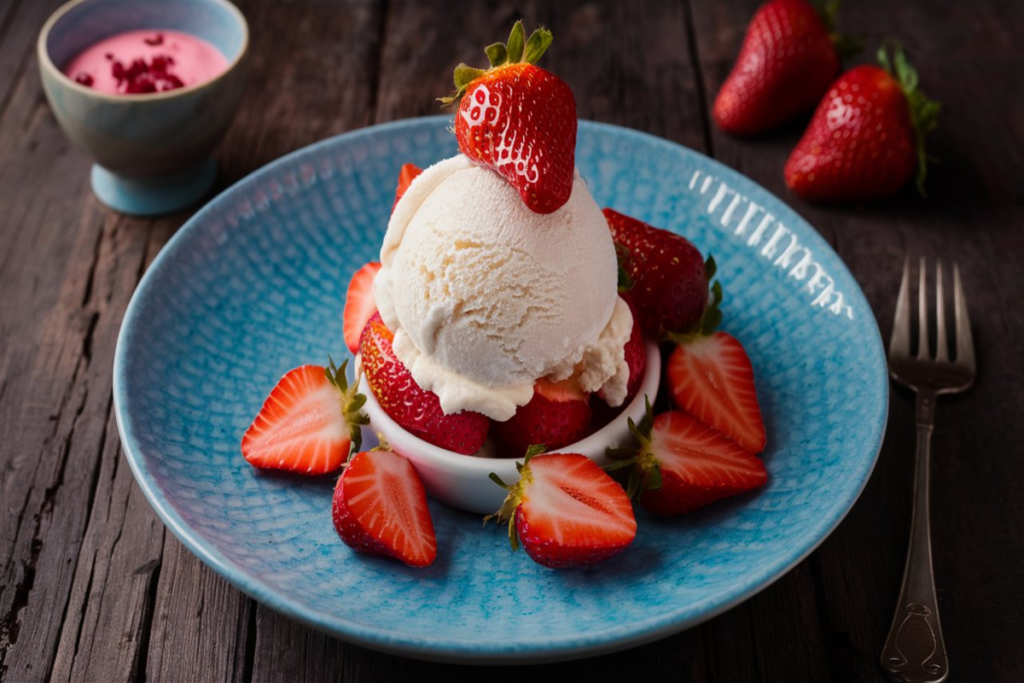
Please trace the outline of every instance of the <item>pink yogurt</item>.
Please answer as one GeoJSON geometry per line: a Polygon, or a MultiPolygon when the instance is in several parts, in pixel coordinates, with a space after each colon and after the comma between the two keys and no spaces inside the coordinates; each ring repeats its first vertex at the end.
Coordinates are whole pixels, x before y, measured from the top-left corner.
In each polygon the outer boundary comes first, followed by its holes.
{"type": "Polygon", "coordinates": [[[228,61],[213,45],[197,37],[177,31],[155,29],[123,32],[109,37],[89,47],[73,59],[62,72],[72,80],[103,93],[119,95],[145,94],[192,86],[211,80],[228,69],[228,61]]]}

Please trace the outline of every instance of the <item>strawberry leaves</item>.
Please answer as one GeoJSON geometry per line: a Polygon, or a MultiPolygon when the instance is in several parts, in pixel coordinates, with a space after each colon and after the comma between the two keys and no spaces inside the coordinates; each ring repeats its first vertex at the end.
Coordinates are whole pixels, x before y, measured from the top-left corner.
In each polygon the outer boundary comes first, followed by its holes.
{"type": "Polygon", "coordinates": [[[514,64],[536,64],[553,42],[553,33],[542,27],[538,27],[527,39],[522,21],[518,20],[514,25],[506,44],[496,43],[489,45],[484,50],[489,62],[489,69],[479,69],[461,62],[456,68],[454,74],[455,91],[449,95],[437,99],[445,106],[453,104],[463,96],[471,83],[484,75],[487,71],[514,64]]]}
{"type": "Polygon", "coordinates": [[[909,63],[901,46],[897,41],[889,40],[878,51],[877,58],[882,68],[895,78],[906,96],[911,120],[915,135],[915,144],[917,159],[917,168],[915,181],[918,191],[922,197],[926,197],[925,184],[928,163],[938,160],[927,155],[925,141],[927,134],[937,128],[941,104],[930,99],[918,89],[919,77],[917,70],[909,63]],[[891,49],[892,57],[888,56],[891,49]]]}

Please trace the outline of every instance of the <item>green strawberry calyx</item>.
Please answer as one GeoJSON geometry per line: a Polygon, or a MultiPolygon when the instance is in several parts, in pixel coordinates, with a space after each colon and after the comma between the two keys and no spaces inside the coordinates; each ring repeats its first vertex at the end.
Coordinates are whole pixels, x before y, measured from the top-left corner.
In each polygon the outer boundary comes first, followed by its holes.
{"type": "Polygon", "coordinates": [[[687,344],[701,337],[709,336],[715,332],[723,317],[720,309],[720,305],[723,298],[723,291],[720,281],[716,280],[712,281],[717,271],[717,264],[713,256],[709,254],[705,262],[705,277],[707,282],[711,283],[710,288],[709,300],[702,315],[690,329],[680,333],[672,332],[666,333],[666,337],[671,341],[677,344],[687,344]]]}
{"type": "Polygon", "coordinates": [[[606,457],[614,462],[603,468],[607,473],[630,467],[626,493],[630,500],[636,500],[643,490],[659,491],[663,484],[660,462],[654,454],[652,432],[654,419],[653,410],[648,396],[645,393],[645,414],[638,425],[631,417],[627,421],[630,432],[636,442],[637,446],[614,446],[606,448],[606,457]]]}
{"type": "Polygon", "coordinates": [[[522,21],[518,20],[514,25],[507,43],[495,43],[484,48],[490,65],[488,69],[480,69],[461,62],[454,71],[455,91],[449,95],[437,99],[445,106],[453,104],[461,98],[470,84],[490,70],[516,64],[536,64],[551,44],[554,37],[549,30],[541,26],[534,30],[527,39],[522,21]]]}
{"type": "Polygon", "coordinates": [[[840,34],[836,28],[836,21],[843,0],[811,0],[810,3],[817,13],[829,37],[838,56],[841,60],[850,58],[862,51],[864,47],[864,36],[840,34]]]}
{"type": "Polygon", "coordinates": [[[521,478],[514,484],[507,484],[494,472],[489,473],[489,478],[504,489],[509,491],[502,505],[498,511],[484,518],[484,525],[492,519],[496,519],[499,524],[507,522],[510,544],[513,550],[518,550],[520,545],[515,527],[515,512],[521,503],[527,486],[533,481],[533,476],[528,463],[537,455],[543,453],[546,449],[545,445],[534,444],[528,447],[523,462],[516,462],[516,468],[521,478]]]}
{"type": "Polygon", "coordinates": [[[916,186],[922,197],[926,196],[925,185],[928,163],[938,161],[926,153],[925,137],[938,126],[938,119],[941,108],[940,103],[929,99],[923,92],[918,89],[919,77],[917,70],[909,63],[901,46],[897,41],[889,39],[879,50],[877,57],[880,64],[899,84],[906,97],[912,125],[915,132],[915,143],[917,158],[916,186]],[[891,59],[889,53],[890,49],[892,53],[891,59]]]}
{"type": "Polygon", "coordinates": [[[343,362],[339,369],[335,364],[333,360],[329,355],[329,365],[324,369],[327,380],[342,393],[342,409],[344,418],[349,429],[350,437],[350,447],[349,456],[359,451],[362,443],[361,426],[369,424],[369,417],[362,410],[367,400],[365,395],[358,392],[358,382],[354,382],[350,385],[346,374],[347,360],[343,362]]]}

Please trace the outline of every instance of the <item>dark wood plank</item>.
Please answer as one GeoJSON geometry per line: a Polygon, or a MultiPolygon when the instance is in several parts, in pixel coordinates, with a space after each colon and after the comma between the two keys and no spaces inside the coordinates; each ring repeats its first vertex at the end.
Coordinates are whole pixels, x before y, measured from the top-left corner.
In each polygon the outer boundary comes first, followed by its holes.
{"type": "MultiPolygon", "coordinates": [[[[0,290],[18,294],[7,298],[0,314],[0,335],[5,341],[0,352],[0,439],[3,444],[0,485],[6,513],[0,525],[0,671],[18,681],[46,678],[56,652],[86,524],[95,500],[101,454],[107,439],[111,397],[111,364],[120,317],[138,277],[146,238],[126,230],[123,222],[100,209],[87,193],[87,160],[69,152],[67,143],[44,105],[38,78],[19,79],[0,115],[0,203],[7,210],[0,237],[5,248],[0,261],[0,290]]],[[[35,69],[34,53],[27,57],[29,69],[35,69]]],[[[38,26],[22,26],[23,30],[38,31],[38,26]]]]}
{"type": "MultiPolygon", "coordinates": [[[[922,89],[945,104],[942,129],[932,137],[930,149],[944,161],[931,170],[929,201],[922,201],[909,192],[895,199],[861,207],[813,207],[789,196],[789,202],[831,241],[865,291],[885,337],[889,334],[903,256],[907,253],[958,259],[963,269],[982,366],[972,393],[942,401],[936,433],[933,473],[933,531],[936,572],[945,633],[954,675],[967,680],[1020,680],[1020,657],[994,657],[983,653],[1015,651],[1008,634],[1019,631],[1021,563],[994,562],[994,553],[1023,558],[1020,528],[1006,512],[1022,482],[1012,458],[999,456],[1019,440],[1020,427],[1007,424],[1007,412],[992,409],[992,400],[1004,401],[1011,413],[1021,411],[1020,354],[1004,341],[1020,335],[1020,307],[1000,305],[1024,290],[1020,270],[1022,212],[1018,179],[1024,166],[1020,117],[999,115],[1024,55],[1012,40],[1024,23],[1019,3],[958,4],[953,2],[851,3],[845,5],[840,26],[864,34],[875,47],[884,35],[898,35],[922,73],[922,89]]],[[[876,660],[887,633],[900,582],[909,528],[913,441],[913,396],[893,391],[887,437],[873,478],[849,517],[810,560],[810,572],[821,599],[818,607],[832,677],[838,680],[883,680],[876,660]]],[[[693,0],[700,59],[710,98],[717,91],[738,51],[744,26],[758,3],[717,3],[693,0]]],[[[754,140],[737,140],[713,130],[714,155],[785,198],[781,169],[807,119],[754,140]]]]}
{"type": "MultiPolygon", "coordinates": [[[[255,604],[222,581],[165,532],[123,465],[110,410],[110,360],[124,306],[142,270],[186,216],[150,222],[118,219],[96,206],[87,189],[87,160],[67,144],[46,108],[35,73],[34,38],[54,2],[0,2],[0,235],[0,291],[8,293],[0,310],[0,623],[0,679],[123,680],[144,676],[154,680],[387,680],[494,677],[681,678],[692,680],[882,680],[876,663],[898,588],[909,523],[913,398],[893,392],[888,436],[875,474],[851,515],[812,558],[752,600],[696,629],[620,654],[549,667],[484,671],[392,657],[333,640],[255,604]]],[[[964,270],[981,364],[974,392],[942,403],[933,470],[935,565],[953,674],[963,680],[1024,681],[1024,661],[1016,635],[1024,608],[1019,492],[1024,480],[1014,461],[1024,400],[1024,365],[1010,340],[1024,335],[1023,233],[1024,118],[1012,115],[1024,53],[1015,38],[1024,28],[1024,4],[1003,2],[916,2],[847,2],[842,26],[870,37],[897,33],[921,69],[924,88],[946,104],[943,128],[932,146],[944,163],[934,169],[927,203],[908,195],[872,206],[820,208],[789,200],[834,245],[862,285],[887,336],[903,253],[956,256],[964,270]]],[[[254,53],[251,90],[219,154],[222,187],[288,150],[364,124],[439,111],[433,98],[447,90],[455,63],[483,59],[480,45],[505,33],[515,17],[552,26],[557,43],[544,62],[571,82],[582,116],[643,129],[712,154],[784,197],[781,166],[802,129],[801,121],[757,140],[738,141],[705,127],[710,101],[728,71],[756,2],[671,1],[578,3],[358,0],[343,4],[252,2],[241,4],[253,27],[254,53]]]]}
{"type": "Polygon", "coordinates": [[[37,79],[37,62],[35,58],[36,40],[40,29],[48,16],[58,7],[63,4],[60,0],[9,0],[0,4],[0,116],[11,102],[15,90],[25,82],[37,79]]]}

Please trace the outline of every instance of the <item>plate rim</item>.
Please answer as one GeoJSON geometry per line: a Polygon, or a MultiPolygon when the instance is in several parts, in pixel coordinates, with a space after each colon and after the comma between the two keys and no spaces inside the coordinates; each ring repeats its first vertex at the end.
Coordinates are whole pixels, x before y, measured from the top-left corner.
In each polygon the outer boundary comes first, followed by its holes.
{"type": "MultiPolygon", "coordinates": [[[[143,274],[127,306],[115,347],[112,390],[115,419],[124,455],[141,490],[163,523],[192,554],[243,593],[284,615],[331,636],[385,653],[437,662],[484,664],[533,664],[590,657],[642,645],[682,631],[714,618],[768,588],[814,552],[835,530],[861,497],[877,462],[888,423],[890,391],[883,341],[874,314],[864,321],[875,340],[874,351],[881,368],[879,414],[872,424],[875,446],[858,483],[832,515],[814,541],[782,566],[775,565],[743,578],[743,586],[733,597],[705,609],[698,606],[713,599],[691,602],[657,618],[639,623],[635,621],[553,642],[549,639],[517,642],[496,647],[491,644],[457,643],[445,638],[403,635],[398,638],[390,629],[345,620],[338,615],[306,607],[278,594],[272,587],[230,560],[184,522],[147,470],[125,411],[125,356],[133,335],[136,310],[164,266],[217,205],[254,183],[323,148],[363,137],[419,126],[447,125],[452,117],[445,115],[407,118],[364,127],[320,140],[284,155],[247,174],[207,202],[176,231],[143,274]]],[[[855,277],[829,243],[790,205],[747,176],[698,151],[655,135],[617,125],[580,119],[579,125],[596,133],[634,138],[643,143],[695,155],[720,173],[739,178],[793,212],[818,250],[824,250],[856,287],[846,293],[860,299],[868,311],[874,313],[855,277]]]]}

